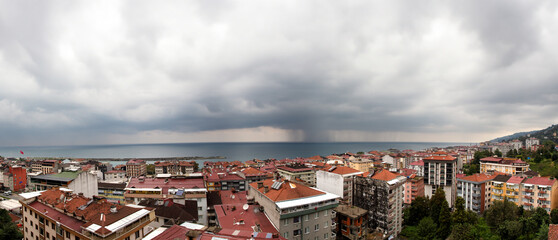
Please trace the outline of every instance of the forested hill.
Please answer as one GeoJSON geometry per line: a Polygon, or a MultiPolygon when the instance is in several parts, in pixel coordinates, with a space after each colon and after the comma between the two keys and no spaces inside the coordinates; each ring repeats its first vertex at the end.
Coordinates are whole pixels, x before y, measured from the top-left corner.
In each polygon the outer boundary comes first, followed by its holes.
{"type": "Polygon", "coordinates": [[[497,142],[508,141],[517,139],[523,141],[527,138],[528,134],[532,137],[539,138],[537,139],[543,140],[547,139],[552,140],[555,142],[558,142],[558,125],[555,124],[545,129],[532,131],[528,132],[521,132],[491,140],[491,142],[497,142]]]}

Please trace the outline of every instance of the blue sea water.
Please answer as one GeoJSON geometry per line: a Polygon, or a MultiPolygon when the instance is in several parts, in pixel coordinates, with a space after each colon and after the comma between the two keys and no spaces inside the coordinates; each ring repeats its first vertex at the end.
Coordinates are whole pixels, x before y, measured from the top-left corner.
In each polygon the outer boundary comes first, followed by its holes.
{"type": "Polygon", "coordinates": [[[335,153],[353,152],[378,150],[383,151],[392,148],[402,150],[408,149],[421,150],[433,147],[462,146],[472,145],[469,143],[419,142],[330,142],[324,143],[290,142],[269,143],[185,143],[149,144],[103,145],[73,146],[46,146],[0,147],[0,156],[7,157],[52,157],[75,158],[146,158],[169,157],[182,157],[199,156],[204,157],[219,156],[226,157],[227,161],[237,160],[244,161],[256,158],[263,159],[273,158],[278,159],[302,157],[309,157],[317,155],[324,156],[335,153]]]}

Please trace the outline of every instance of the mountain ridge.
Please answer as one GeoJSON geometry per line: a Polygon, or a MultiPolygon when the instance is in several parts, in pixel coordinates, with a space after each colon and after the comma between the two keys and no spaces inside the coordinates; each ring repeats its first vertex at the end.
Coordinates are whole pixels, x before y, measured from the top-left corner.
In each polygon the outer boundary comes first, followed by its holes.
{"type": "Polygon", "coordinates": [[[512,140],[516,140],[524,141],[528,136],[537,138],[541,140],[549,139],[550,140],[556,141],[558,138],[558,124],[554,124],[544,129],[524,132],[520,132],[490,140],[490,142],[507,142],[512,140]]]}

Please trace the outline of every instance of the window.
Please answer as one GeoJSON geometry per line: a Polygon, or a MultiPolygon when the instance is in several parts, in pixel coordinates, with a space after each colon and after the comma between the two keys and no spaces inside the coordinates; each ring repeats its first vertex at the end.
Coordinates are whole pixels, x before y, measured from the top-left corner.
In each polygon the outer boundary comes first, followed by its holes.
{"type": "Polygon", "coordinates": [[[295,236],[295,237],[300,235],[301,233],[300,229],[297,229],[293,231],[293,236],[295,236]]]}
{"type": "Polygon", "coordinates": [[[317,236],[313,239],[315,240],[319,240],[319,236],[317,236]]]}
{"type": "Polygon", "coordinates": [[[309,229],[309,227],[305,227],[304,233],[307,234],[310,232],[309,229]]]}
{"type": "Polygon", "coordinates": [[[288,225],[289,221],[288,220],[290,219],[284,219],[283,221],[283,225],[286,226],[288,225]]]}
{"type": "Polygon", "coordinates": [[[328,214],[328,210],[324,211],[324,216],[327,216],[328,214]]]}
{"type": "Polygon", "coordinates": [[[125,240],[130,240],[130,237],[126,237],[125,240]]]}
{"type": "Polygon", "coordinates": [[[79,240],[81,239],[77,236],[75,236],[75,240],[79,240]]]}
{"type": "Polygon", "coordinates": [[[70,238],[70,232],[68,231],[66,231],[66,237],[69,238],[70,238]]]}
{"type": "Polygon", "coordinates": [[[328,221],[327,220],[324,224],[324,228],[326,228],[330,225],[328,223],[330,222],[328,221]]]}
{"type": "Polygon", "coordinates": [[[304,220],[307,221],[309,220],[309,215],[304,215],[304,220]]]}
{"type": "Polygon", "coordinates": [[[25,217],[25,222],[27,222],[27,217],[25,217]]]}
{"type": "Polygon", "coordinates": [[[288,239],[289,235],[288,236],[288,232],[284,232],[286,233],[283,233],[283,237],[287,239],[288,239]]]}
{"type": "Polygon", "coordinates": [[[50,235],[48,231],[46,234],[46,238],[50,238],[50,235]]]}
{"type": "Polygon", "coordinates": [[[316,224],[315,227],[315,231],[318,231],[319,229],[319,224],[316,224]]]}
{"type": "Polygon", "coordinates": [[[315,218],[319,218],[319,212],[316,212],[315,214],[315,218]]]}
{"type": "Polygon", "coordinates": [[[140,233],[138,230],[135,234],[136,239],[140,237],[140,233]]]}
{"type": "Polygon", "coordinates": [[[329,237],[329,233],[325,233],[324,235],[324,239],[327,239],[329,237]]]}
{"type": "Polygon", "coordinates": [[[297,223],[300,222],[300,217],[298,216],[299,217],[294,217],[293,219],[293,223],[297,223]]]}

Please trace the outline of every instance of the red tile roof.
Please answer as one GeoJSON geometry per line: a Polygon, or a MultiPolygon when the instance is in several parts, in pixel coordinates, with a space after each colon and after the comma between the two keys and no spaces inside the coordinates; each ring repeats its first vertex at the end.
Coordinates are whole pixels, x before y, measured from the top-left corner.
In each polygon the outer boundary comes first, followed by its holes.
{"type": "Polygon", "coordinates": [[[519,184],[526,178],[522,177],[516,176],[512,176],[506,183],[517,184],[519,184]]]}
{"type": "Polygon", "coordinates": [[[459,179],[467,181],[479,183],[487,181],[492,179],[497,175],[493,175],[481,174],[477,173],[477,174],[466,176],[462,176],[458,177],[459,179]]]}
{"type": "Polygon", "coordinates": [[[162,189],[163,194],[168,194],[168,189],[173,187],[179,189],[188,189],[201,188],[201,189],[205,188],[204,181],[202,178],[170,178],[166,183],[164,178],[144,178],[144,182],[140,182],[138,178],[131,178],[127,186],[129,188],[155,188],[157,187],[162,189]]]}
{"type": "Polygon", "coordinates": [[[382,170],[374,175],[370,178],[385,181],[389,181],[394,179],[401,175],[399,175],[395,173],[393,173],[387,170],[382,170]]]}
{"type": "Polygon", "coordinates": [[[557,179],[551,179],[548,177],[532,177],[534,178],[529,178],[525,179],[523,183],[526,184],[541,185],[552,186],[556,180],[557,179]]]}
{"type": "Polygon", "coordinates": [[[558,240],[558,224],[551,224],[549,225],[548,240],[558,240]]]}
{"type": "Polygon", "coordinates": [[[255,176],[266,175],[266,173],[259,170],[255,168],[251,167],[250,167],[242,170],[240,171],[247,176],[255,176]]]}
{"type": "Polygon", "coordinates": [[[166,240],[170,239],[177,240],[183,240],[187,239],[186,233],[191,229],[178,225],[174,225],[172,226],[155,237],[151,240],[166,240]]]}
{"type": "Polygon", "coordinates": [[[410,163],[410,165],[415,166],[424,166],[424,162],[423,160],[419,160],[417,161],[413,161],[415,162],[410,163]]]}
{"type": "Polygon", "coordinates": [[[342,166],[337,166],[336,168],[329,172],[335,173],[341,175],[356,173],[361,172],[361,171],[348,167],[342,166]]]}
{"type": "Polygon", "coordinates": [[[487,157],[485,158],[481,158],[480,161],[492,162],[496,162],[496,163],[501,161],[502,159],[503,161],[503,158],[497,157],[487,157]]]}
{"type": "Polygon", "coordinates": [[[254,231],[253,226],[259,225],[261,232],[268,233],[278,233],[277,231],[263,212],[258,211],[258,206],[254,205],[234,204],[230,205],[215,205],[215,212],[217,216],[219,224],[222,229],[229,229],[235,231],[235,230],[246,231],[250,234],[254,231]],[[242,209],[244,205],[249,207],[246,211],[242,209]]]}
{"type": "Polygon", "coordinates": [[[258,183],[256,182],[250,184],[252,187],[268,197],[270,199],[275,202],[277,202],[296,199],[326,194],[323,192],[294,182],[284,181],[278,189],[271,188],[275,180],[271,179],[263,180],[263,186],[267,186],[270,190],[266,193],[264,193],[264,187],[258,189],[258,183]]]}
{"type": "Polygon", "coordinates": [[[432,156],[424,158],[423,160],[427,160],[444,161],[452,161],[456,159],[455,157],[449,156],[445,155],[447,156],[432,156]]]}

